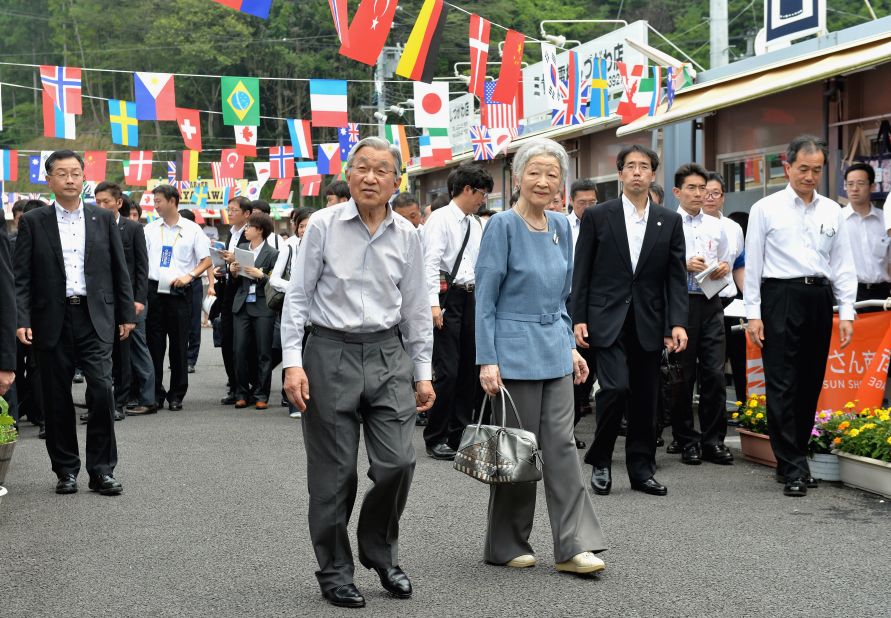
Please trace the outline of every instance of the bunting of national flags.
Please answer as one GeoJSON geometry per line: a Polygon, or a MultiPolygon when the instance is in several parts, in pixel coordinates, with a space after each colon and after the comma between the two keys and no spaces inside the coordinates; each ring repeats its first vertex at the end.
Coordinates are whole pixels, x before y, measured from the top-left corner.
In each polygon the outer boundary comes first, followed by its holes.
{"type": "Polygon", "coordinates": [[[404,50],[396,69],[396,74],[405,78],[428,83],[432,82],[437,62],[439,58],[438,53],[443,31],[445,25],[448,9],[442,0],[425,0],[415,24],[405,45],[404,50]]]}
{"type": "Polygon", "coordinates": [[[177,112],[175,100],[174,81],[174,76],[166,73],[158,73],[136,72],[134,76],[134,81],[136,116],[138,120],[177,120],[177,112]]]}
{"type": "Polygon", "coordinates": [[[297,158],[313,158],[313,145],[311,135],[311,126],[309,121],[296,119],[288,119],[287,122],[294,155],[297,158]]]}
{"type": "Polygon", "coordinates": [[[313,79],[309,81],[310,102],[312,113],[311,121],[313,126],[322,127],[341,127],[347,125],[347,82],[343,80],[313,79]]]}
{"type": "Polygon", "coordinates": [[[276,179],[285,178],[292,178],[294,175],[294,159],[293,148],[289,146],[282,146],[280,147],[274,147],[270,148],[269,160],[270,168],[270,178],[276,179]]]}
{"type": "Polygon", "coordinates": [[[135,103],[121,100],[108,100],[109,113],[109,117],[111,125],[112,143],[121,145],[134,147],[138,145],[138,121],[136,117],[136,107],[135,103]]]}
{"type": "Polygon", "coordinates": [[[360,138],[359,123],[348,123],[348,125],[338,130],[338,137],[341,161],[346,161],[354,145],[357,144],[360,138]]]}

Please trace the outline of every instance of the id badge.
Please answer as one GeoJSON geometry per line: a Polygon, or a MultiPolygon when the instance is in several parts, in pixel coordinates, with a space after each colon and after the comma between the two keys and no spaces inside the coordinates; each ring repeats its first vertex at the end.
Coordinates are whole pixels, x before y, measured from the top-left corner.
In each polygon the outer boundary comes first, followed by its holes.
{"type": "Polygon", "coordinates": [[[256,285],[252,284],[249,288],[248,294],[245,302],[252,303],[256,302],[256,285]]]}
{"type": "Polygon", "coordinates": [[[173,251],[173,245],[166,245],[161,247],[160,266],[162,268],[168,268],[171,266],[173,251]]]}

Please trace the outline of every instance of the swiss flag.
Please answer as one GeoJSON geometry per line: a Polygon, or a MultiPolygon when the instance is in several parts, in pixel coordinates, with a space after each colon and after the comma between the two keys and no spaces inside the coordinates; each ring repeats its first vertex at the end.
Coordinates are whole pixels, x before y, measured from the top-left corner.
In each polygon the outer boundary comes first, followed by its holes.
{"type": "Polygon", "coordinates": [[[148,181],[151,177],[152,162],[153,151],[134,151],[130,153],[129,165],[126,171],[125,180],[127,184],[137,186],[147,186],[148,181]]]}
{"type": "Polygon", "coordinates": [[[257,127],[245,125],[241,126],[233,126],[235,136],[236,150],[244,156],[257,157],[257,152],[256,146],[257,144],[257,127]]]}
{"type": "Polygon", "coordinates": [[[202,151],[202,147],[199,112],[196,109],[176,108],[176,120],[184,142],[186,150],[202,151]]]}
{"type": "Polygon", "coordinates": [[[348,40],[346,36],[339,50],[342,55],[368,65],[375,65],[391,29],[398,2],[398,0],[361,0],[348,32],[348,40]]]}
{"type": "Polygon", "coordinates": [[[87,151],[84,153],[85,169],[85,180],[90,181],[103,182],[106,178],[106,173],[107,155],[106,151],[87,151]]]}
{"type": "Polygon", "coordinates": [[[237,149],[223,149],[221,153],[221,178],[232,178],[239,179],[244,178],[244,155],[240,153],[237,149]]]}
{"type": "Polygon", "coordinates": [[[503,57],[496,88],[492,96],[492,100],[497,103],[512,104],[517,96],[521,78],[521,65],[525,40],[525,36],[521,33],[510,29],[506,35],[503,51],[503,57]]]}

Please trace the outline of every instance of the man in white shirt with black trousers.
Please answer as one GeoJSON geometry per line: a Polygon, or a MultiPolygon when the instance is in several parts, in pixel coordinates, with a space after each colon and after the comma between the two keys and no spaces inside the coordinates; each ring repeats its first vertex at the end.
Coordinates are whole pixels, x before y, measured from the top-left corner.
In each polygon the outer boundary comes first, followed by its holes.
{"type": "Polygon", "coordinates": [[[748,321],[747,334],[753,343],[762,348],[767,400],[767,416],[773,450],[777,460],[777,480],[785,483],[784,494],[788,496],[805,496],[809,487],[815,487],[807,461],[807,446],[823,381],[831,337],[834,298],[839,306],[839,339],[841,348],[848,345],[852,339],[857,282],[849,239],[840,205],[816,192],[828,160],[828,150],[824,139],[803,134],[792,140],[787,149],[784,167],[789,183],[785,189],[761,199],[751,209],[746,241],[745,304],[748,321]]]}
{"type": "MultiPolygon", "coordinates": [[[[856,162],[846,169],[844,178],[849,204],[842,209],[844,225],[848,232],[858,283],[856,301],[875,300],[884,300],[891,295],[891,276],[889,276],[889,249],[891,242],[886,232],[882,211],[872,205],[870,200],[872,187],[875,180],[875,171],[870,164],[856,162]]],[[[868,307],[860,312],[871,311],[868,307]]]]}

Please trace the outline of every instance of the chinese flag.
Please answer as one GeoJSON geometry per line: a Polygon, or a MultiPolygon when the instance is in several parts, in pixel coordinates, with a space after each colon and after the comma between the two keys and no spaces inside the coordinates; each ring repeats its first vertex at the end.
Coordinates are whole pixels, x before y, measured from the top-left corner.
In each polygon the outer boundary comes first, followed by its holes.
{"type": "Polygon", "coordinates": [[[244,178],[244,155],[240,153],[237,149],[222,149],[221,156],[221,178],[232,178],[239,179],[244,178]]]}
{"type": "Polygon", "coordinates": [[[271,197],[276,200],[287,200],[290,194],[290,191],[293,178],[281,178],[276,181],[271,197]]]}
{"type": "Polygon", "coordinates": [[[85,167],[85,180],[90,181],[103,182],[106,178],[106,173],[107,155],[106,151],[86,151],[84,155],[85,167]]]}
{"type": "Polygon", "coordinates": [[[497,84],[492,96],[493,102],[502,103],[509,105],[513,103],[520,85],[521,73],[521,63],[523,55],[525,37],[522,33],[512,30],[508,30],[506,37],[503,52],[503,57],[497,84]]]}
{"type": "Polygon", "coordinates": [[[390,31],[399,0],[361,0],[348,32],[349,36],[348,40],[349,44],[345,42],[340,46],[340,54],[365,64],[375,65],[390,31]]]}

